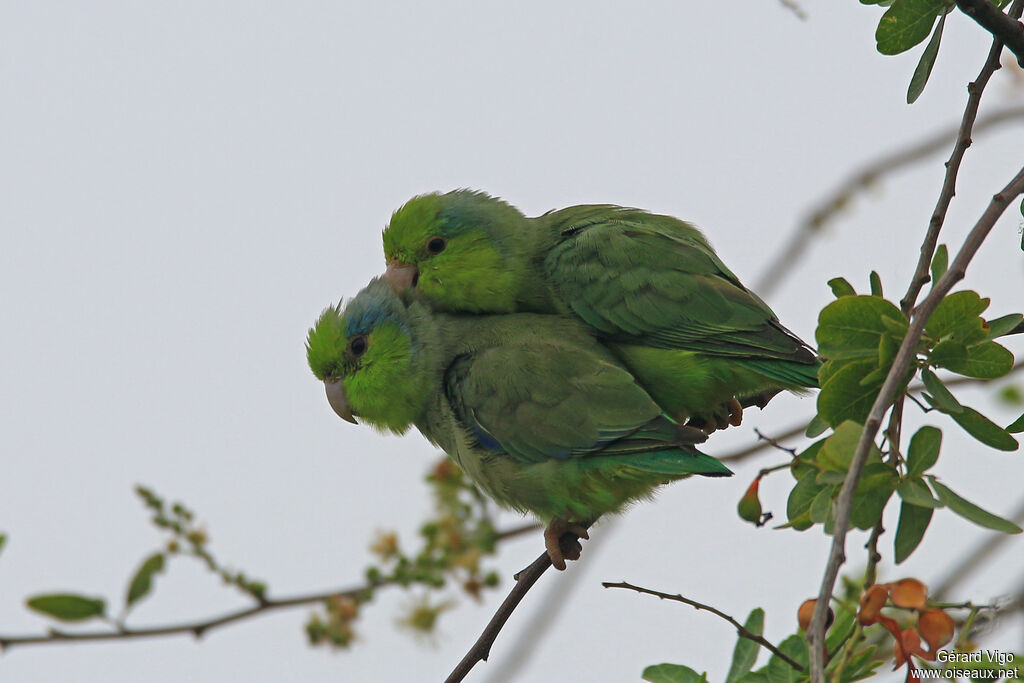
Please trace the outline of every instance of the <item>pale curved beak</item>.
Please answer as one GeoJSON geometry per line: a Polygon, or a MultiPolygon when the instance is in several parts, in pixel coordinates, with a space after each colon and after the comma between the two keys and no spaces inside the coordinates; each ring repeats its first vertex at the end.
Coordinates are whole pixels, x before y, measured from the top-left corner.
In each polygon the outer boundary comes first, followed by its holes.
{"type": "Polygon", "coordinates": [[[344,420],[353,424],[358,424],[351,411],[342,380],[338,379],[329,379],[324,381],[328,401],[336,414],[344,420]]]}
{"type": "Polygon", "coordinates": [[[396,293],[401,294],[410,289],[416,286],[419,274],[418,269],[415,265],[409,265],[399,261],[390,261],[387,266],[384,276],[396,293]]]}

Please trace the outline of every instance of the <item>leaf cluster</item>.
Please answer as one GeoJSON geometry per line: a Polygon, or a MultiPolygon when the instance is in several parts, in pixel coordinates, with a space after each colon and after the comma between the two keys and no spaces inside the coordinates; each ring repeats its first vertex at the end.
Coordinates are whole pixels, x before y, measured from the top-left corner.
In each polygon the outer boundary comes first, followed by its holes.
{"type": "MultiPolygon", "coordinates": [[[[931,74],[939,49],[947,15],[955,9],[956,3],[952,0],[861,0],[861,4],[887,6],[886,10],[879,20],[875,35],[877,51],[884,55],[896,55],[907,51],[929,39],[922,53],[909,85],[907,95],[907,104],[912,104],[920,97],[931,74]]],[[[1009,0],[992,0],[993,4],[1000,9],[1009,4],[1009,0]]]]}

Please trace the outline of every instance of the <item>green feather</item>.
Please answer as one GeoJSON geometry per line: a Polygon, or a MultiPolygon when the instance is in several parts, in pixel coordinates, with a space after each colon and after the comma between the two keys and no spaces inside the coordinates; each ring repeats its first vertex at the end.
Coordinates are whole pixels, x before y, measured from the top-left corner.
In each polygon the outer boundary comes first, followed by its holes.
{"type": "Polygon", "coordinates": [[[527,218],[506,203],[482,193],[460,190],[445,194],[431,194],[412,199],[394,215],[384,234],[385,256],[419,267],[418,297],[435,310],[495,313],[512,312],[567,313],[581,320],[616,353],[658,403],[677,419],[714,416],[725,402],[764,390],[816,387],[819,361],[812,349],[779,323],[775,313],[724,265],[699,229],[675,218],[611,205],[583,205],[527,218]],[[434,255],[423,246],[432,235],[446,238],[446,250],[434,255]]]}
{"type": "Polygon", "coordinates": [[[455,316],[432,312],[415,301],[406,308],[387,284],[377,279],[341,309],[329,308],[311,331],[307,343],[311,362],[344,369],[342,376],[322,376],[344,384],[349,408],[357,418],[399,433],[414,424],[430,441],[444,449],[482,490],[504,506],[533,512],[546,521],[559,517],[587,524],[650,494],[658,485],[693,475],[724,476],[731,474],[725,466],[693,447],[707,438],[703,433],[670,420],[610,350],[598,343],[583,324],[566,316],[534,314],[455,316]],[[360,334],[369,343],[354,357],[350,340],[360,334]]]}

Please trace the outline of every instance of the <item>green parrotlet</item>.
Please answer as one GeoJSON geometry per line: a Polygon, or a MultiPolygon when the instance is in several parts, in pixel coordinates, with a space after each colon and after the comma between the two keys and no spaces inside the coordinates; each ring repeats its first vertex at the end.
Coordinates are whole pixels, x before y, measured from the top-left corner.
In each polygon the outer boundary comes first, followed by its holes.
{"type": "Polygon", "coordinates": [[[398,292],[412,292],[435,311],[473,313],[554,313],[572,315],[584,323],[627,367],[656,402],[676,421],[688,420],[708,431],[741,423],[743,407],[764,406],[778,391],[817,387],[818,358],[808,346],[782,325],[771,309],[724,265],[699,229],[676,218],[613,205],[580,205],[529,218],[502,200],[480,192],[459,190],[414,197],[394,213],[383,234],[388,279],[398,292]]]}
{"type": "Polygon", "coordinates": [[[379,277],[345,305],[327,308],[307,335],[307,358],[314,375],[324,382],[329,402],[339,416],[353,423],[358,418],[379,429],[402,434],[414,425],[432,443],[444,450],[480,489],[503,506],[536,514],[547,526],[544,543],[555,567],[565,569],[565,559],[577,559],[581,548],[574,537],[587,538],[586,528],[603,515],[618,511],[632,501],[647,497],[657,486],[692,475],[729,476],[729,468],[693,447],[707,438],[703,432],[671,420],[611,351],[597,341],[586,326],[569,316],[520,313],[501,315],[452,315],[432,311],[416,300],[407,306],[386,281],[379,277]]]}

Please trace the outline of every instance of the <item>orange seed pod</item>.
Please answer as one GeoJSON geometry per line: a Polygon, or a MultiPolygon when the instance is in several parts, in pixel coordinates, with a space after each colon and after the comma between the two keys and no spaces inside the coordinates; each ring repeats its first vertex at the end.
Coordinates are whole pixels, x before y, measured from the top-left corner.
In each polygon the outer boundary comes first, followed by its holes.
{"type": "Polygon", "coordinates": [[[868,588],[865,592],[860,601],[860,609],[857,616],[859,623],[865,626],[873,624],[877,621],[888,598],[888,585],[882,584],[877,584],[868,588]]]}
{"type": "Polygon", "coordinates": [[[921,612],[918,622],[918,627],[923,638],[928,644],[931,653],[935,653],[940,648],[952,640],[955,628],[954,620],[941,609],[928,609],[921,612]]]}
{"type": "Polygon", "coordinates": [[[924,609],[928,593],[927,586],[919,580],[911,578],[906,578],[892,584],[891,591],[892,600],[894,604],[900,607],[918,609],[924,609]]]}
{"type": "MultiPolygon", "coordinates": [[[[798,622],[801,629],[805,631],[808,629],[813,616],[817,601],[816,599],[808,599],[802,603],[798,611],[798,622]]],[[[827,631],[831,626],[835,618],[834,611],[829,607],[826,619],[825,630],[827,631]]]]}

